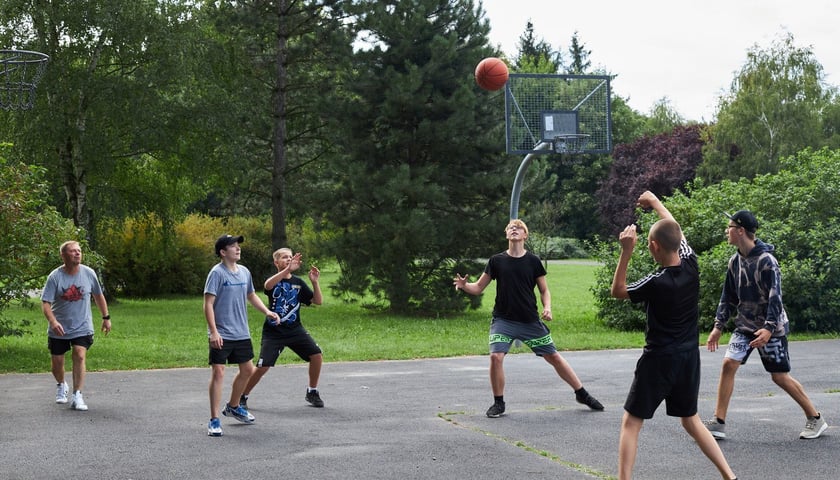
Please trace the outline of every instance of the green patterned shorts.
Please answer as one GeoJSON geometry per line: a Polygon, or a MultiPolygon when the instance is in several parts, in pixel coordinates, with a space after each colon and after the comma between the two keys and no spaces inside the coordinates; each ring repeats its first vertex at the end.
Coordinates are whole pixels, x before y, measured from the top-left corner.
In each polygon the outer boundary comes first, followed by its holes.
{"type": "Polygon", "coordinates": [[[507,353],[514,340],[519,340],[530,348],[536,355],[541,356],[555,353],[556,349],[551,336],[549,328],[542,321],[525,323],[511,321],[496,317],[491,322],[489,338],[490,353],[507,353]]]}

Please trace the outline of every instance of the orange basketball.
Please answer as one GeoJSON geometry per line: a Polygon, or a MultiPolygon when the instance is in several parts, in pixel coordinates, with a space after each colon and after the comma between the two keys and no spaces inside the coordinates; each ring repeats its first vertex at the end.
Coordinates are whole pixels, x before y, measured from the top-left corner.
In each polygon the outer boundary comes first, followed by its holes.
{"type": "Polygon", "coordinates": [[[501,59],[494,57],[489,57],[482,60],[477,66],[475,70],[475,75],[476,83],[483,89],[490,91],[495,91],[501,89],[507,82],[509,74],[507,66],[501,59]]]}

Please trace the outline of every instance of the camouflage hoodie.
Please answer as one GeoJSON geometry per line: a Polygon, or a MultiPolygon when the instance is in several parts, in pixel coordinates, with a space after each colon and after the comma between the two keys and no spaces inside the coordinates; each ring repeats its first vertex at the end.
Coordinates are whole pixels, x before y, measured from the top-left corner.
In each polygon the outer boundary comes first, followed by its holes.
{"type": "Polygon", "coordinates": [[[774,246],[757,240],[755,246],[746,257],[737,252],[730,258],[726,277],[715,319],[715,327],[723,330],[732,312],[736,313],[734,320],[735,330],[750,336],[762,328],[769,330],[774,337],[786,335],[789,329],[788,319],[782,301],[781,274],[777,259],[773,256],[774,246]]]}

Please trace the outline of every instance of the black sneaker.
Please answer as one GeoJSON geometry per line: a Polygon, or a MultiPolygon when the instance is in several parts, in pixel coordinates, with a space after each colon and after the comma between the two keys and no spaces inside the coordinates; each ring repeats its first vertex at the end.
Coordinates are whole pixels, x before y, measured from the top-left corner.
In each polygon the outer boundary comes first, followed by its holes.
{"type": "Polygon", "coordinates": [[[315,407],[321,408],[324,407],[324,403],[320,397],[318,390],[308,390],[305,397],[306,401],[315,407]]]}
{"type": "Polygon", "coordinates": [[[505,403],[497,401],[486,411],[486,416],[490,418],[497,418],[504,415],[505,409],[505,403]]]}
{"type": "Polygon", "coordinates": [[[245,394],[241,395],[239,405],[246,409],[247,411],[248,407],[247,403],[248,399],[248,395],[243,395],[245,394]]]}
{"type": "Polygon", "coordinates": [[[582,390],[580,393],[576,393],[576,400],[577,402],[588,406],[590,409],[600,411],[604,410],[604,406],[596,399],[592,396],[586,390],[582,390]]]}

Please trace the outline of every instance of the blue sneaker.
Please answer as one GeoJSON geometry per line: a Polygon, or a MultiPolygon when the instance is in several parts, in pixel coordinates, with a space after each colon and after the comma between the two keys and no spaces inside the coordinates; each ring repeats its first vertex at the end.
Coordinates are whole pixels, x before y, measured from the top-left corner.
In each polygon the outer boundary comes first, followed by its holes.
{"type": "Polygon", "coordinates": [[[223,431],[220,422],[220,418],[212,418],[208,425],[208,436],[223,436],[223,431]]]}
{"type": "Polygon", "coordinates": [[[246,410],[241,404],[234,408],[232,408],[228,402],[222,412],[226,416],[230,416],[243,423],[249,424],[255,422],[255,417],[246,410]]]}

